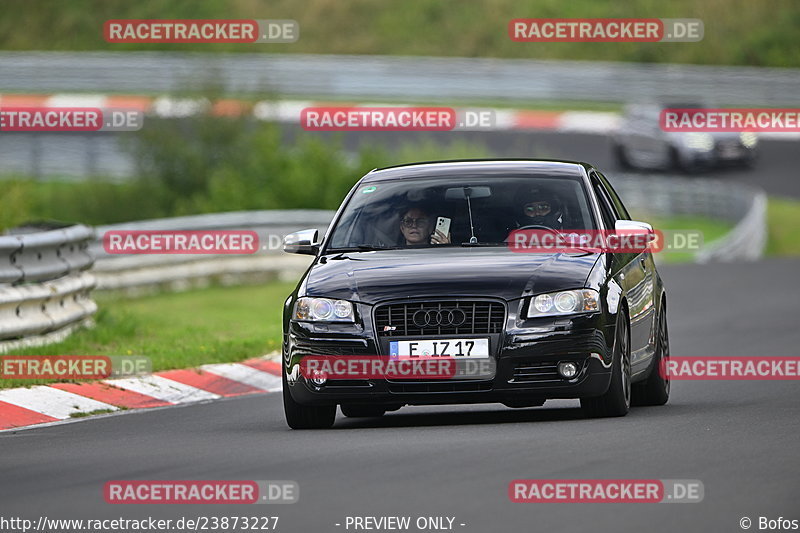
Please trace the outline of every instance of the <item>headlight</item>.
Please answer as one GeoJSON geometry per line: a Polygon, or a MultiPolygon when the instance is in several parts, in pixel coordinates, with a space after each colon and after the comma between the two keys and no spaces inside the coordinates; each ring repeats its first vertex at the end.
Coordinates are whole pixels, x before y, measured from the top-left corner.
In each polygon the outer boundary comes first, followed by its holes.
{"type": "Polygon", "coordinates": [[[710,134],[701,132],[687,132],[683,138],[683,141],[686,146],[690,148],[702,151],[708,151],[712,150],[714,146],[714,142],[713,138],[710,134]]]}
{"type": "Polygon", "coordinates": [[[752,148],[756,146],[758,142],[758,138],[755,132],[742,132],[740,135],[740,140],[741,144],[747,148],[752,148]]]}
{"type": "Polygon", "coordinates": [[[302,297],[296,302],[294,316],[296,320],[322,321],[337,322],[354,322],[354,312],[352,303],[344,300],[336,300],[324,298],[318,298],[302,297]]]}
{"type": "Polygon", "coordinates": [[[531,299],[531,303],[528,308],[527,317],[531,318],[543,316],[564,315],[594,312],[599,311],[599,295],[598,291],[591,289],[578,289],[537,295],[531,299]]]}

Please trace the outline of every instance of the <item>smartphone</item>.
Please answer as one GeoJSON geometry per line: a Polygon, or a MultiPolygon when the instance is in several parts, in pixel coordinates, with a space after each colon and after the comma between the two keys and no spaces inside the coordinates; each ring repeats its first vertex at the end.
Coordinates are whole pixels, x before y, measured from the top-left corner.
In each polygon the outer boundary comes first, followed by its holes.
{"type": "Polygon", "coordinates": [[[439,231],[446,236],[449,235],[451,220],[450,218],[442,217],[438,217],[437,220],[435,229],[439,231]]]}

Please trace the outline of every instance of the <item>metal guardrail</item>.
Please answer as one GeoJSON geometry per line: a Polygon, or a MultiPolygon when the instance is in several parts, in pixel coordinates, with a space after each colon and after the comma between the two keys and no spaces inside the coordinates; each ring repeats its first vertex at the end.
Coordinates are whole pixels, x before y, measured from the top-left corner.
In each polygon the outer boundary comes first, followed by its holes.
{"type": "Polygon", "coordinates": [[[762,191],[742,183],[702,177],[690,178],[679,176],[666,176],[662,174],[639,174],[619,173],[607,177],[628,207],[649,214],[662,216],[681,215],[701,215],[708,218],[737,223],[750,211],[754,196],[762,191]]]}
{"type": "Polygon", "coordinates": [[[765,192],[757,192],[752,195],[749,209],[744,216],[737,224],[734,229],[723,238],[714,242],[696,254],[697,262],[704,263],[714,261],[755,260],[761,257],[766,246],[767,236],[766,220],[767,198],[765,192]]]}
{"type": "Polygon", "coordinates": [[[0,286],[0,339],[15,338],[47,333],[78,322],[91,315],[98,309],[89,296],[89,292],[95,285],[94,277],[89,272],[31,285],[11,286],[0,286]]]}
{"type": "Polygon", "coordinates": [[[87,271],[93,264],[94,260],[88,249],[89,242],[94,239],[94,229],[81,225],[46,231],[29,232],[0,236],[0,353],[16,347],[42,344],[53,339],[81,324],[88,323],[97,308],[89,293],[95,285],[95,278],[87,271]]]}
{"type": "Polygon", "coordinates": [[[95,235],[93,229],[82,224],[59,229],[30,233],[15,234],[0,237],[0,283],[10,283],[52,280],[65,275],[88,269],[94,260],[88,250],[88,245],[95,235]]]}
{"type": "Polygon", "coordinates": [[[702,178],[686,179],[688,178],[632,174],[622,174],[609,178],[612,184],[628,206],[638,211],[659,216],[696,215],[732,223],[734,228],[721,239],[708,243],[695,254],[695,262],[753,260],[762,257],[766,244],[767,233],[766,212],[767,200],[764,191],[748,185],[721,180],[702,178]]]}
{"type": "Polygon", "coordinates": [[[224,285],[275,278],[284,279],[296,279],[298,271],[304,270],[310,262],[310,257],[285,254],[281,251],[283,235],[302,229],[316,228],[324,235],[333,216],[333,211],[321,210],[266,210],[222,213],[151,220],[96,227],[97,239],[90,247],[90,251],[96,258],[93,272],[98,281],[97,288],[101,290],[123,290],[131,295],[160,290],[183,290],[194,287],[202,287],[214,282],[224,285]],[[102,246],[102,237],[106,231],[135,230],[249,230],[257,232],[262,249],[251,255],[109,255],[102,246]]]}
{"type": "Polygon", "coordinates": [[[708,99],[728,105],[800,105],[800,69],[551,60],[287,54],[228,54],[149,52],[2,52],[0,56],[0,91],[112,91],[175,92],[201,85],[211,77],[229,94],[256,94],[275,93],[287,96],[390,99],[396,101],[508,100],[513,101],[537,99],[626,102],[643,98],[664,96],[665,91],[681,91],[676,96],[708,99]]]}

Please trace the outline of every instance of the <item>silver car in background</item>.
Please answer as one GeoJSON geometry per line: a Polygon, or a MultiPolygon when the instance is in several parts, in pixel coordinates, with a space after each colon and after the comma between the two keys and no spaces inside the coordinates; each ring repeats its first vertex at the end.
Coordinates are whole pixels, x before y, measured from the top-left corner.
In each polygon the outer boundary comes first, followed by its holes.
{"type": "Polygon", "coordinates": [[[712,108],[716,106],[682,102],[655,103],[635,104],[627,106],[617,129],[612,136],[614,155],[618,165],[622,168],[644,168],[675,169],[689,172],[728,164],[746,166],[752,166],[756,160],[758,140],[757,135],[751,132],[666,132],[662,130],[659,119],[661,110],[671,108],[712,108]]]}

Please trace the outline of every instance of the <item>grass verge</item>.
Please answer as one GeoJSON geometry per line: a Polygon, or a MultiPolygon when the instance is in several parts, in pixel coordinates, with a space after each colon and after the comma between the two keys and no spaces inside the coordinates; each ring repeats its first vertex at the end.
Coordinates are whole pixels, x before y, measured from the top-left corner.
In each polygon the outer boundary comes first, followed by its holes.
{"type": "Polygon", "coordinates": [[[767,222],[768,226],[768,239],[766,251],[768,255],[786,256],[791,255],[800,255],[800,208],[800,201],[785,198],[771,197],[768,202],[767,222]]]}
{"type": "MultiPolygon", "coordinates": [[[[273,282],[264,285],[235,287],[215,287],[181,293],[167,293],[127,300],[119,295],[98,295],[99,312],[96,317],[96,328],[77,331],[63,342],[43,347],[15,351],[13,355],[141,355],[151,358],[153,371],[193,367],[203,364],[233,362],[265,354],[278,349],[280,345],[282,303],[294,287],[292,283],[273,282]]],[[[0,380],[0,389],[47,383],[53,380],[0,380]]]]}
{"type": "MultiPolygon", "coordinates": [[[[732,225],[726,222],[702,217],[690,216],[679,216],[666,218],[662,217],[656,217],[643,214],[635,214],[633,218],[648,222],[656,229],[666,232],[696,230],[702,232],[704,245],[722,237],[732,229],[732,225]]],[[[666,263],[692,262],[695,251],[675,252],[668,251],[666,248],[661,252],[657,254],[658,261],[666,263]]]]}

